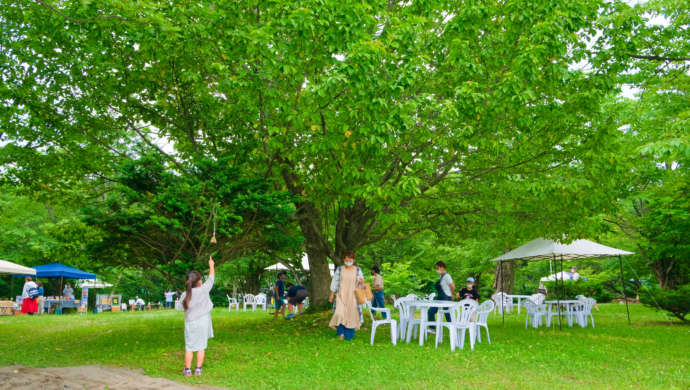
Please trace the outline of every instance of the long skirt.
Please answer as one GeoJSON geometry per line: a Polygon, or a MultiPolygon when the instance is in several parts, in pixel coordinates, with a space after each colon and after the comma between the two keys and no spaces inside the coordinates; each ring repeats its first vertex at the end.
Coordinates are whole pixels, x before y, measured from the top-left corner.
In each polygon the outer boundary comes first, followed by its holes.
{"type": "Polygon", "coordinates": [[[193,321],[185,322],[184,334],[185,336],[185,350],[188,352],[195,352],[207,349],[208,338],[214,338],[212,323],[210,313],[209,313],[193,321]]]}
{"type": "Polygon", "coordinates": [[[22,304],[21,312],[24,313],[35,313],[38,311],[38,307],[37,300],[36,298],[28,298],[28,297],[23,299],[22,304]]]}

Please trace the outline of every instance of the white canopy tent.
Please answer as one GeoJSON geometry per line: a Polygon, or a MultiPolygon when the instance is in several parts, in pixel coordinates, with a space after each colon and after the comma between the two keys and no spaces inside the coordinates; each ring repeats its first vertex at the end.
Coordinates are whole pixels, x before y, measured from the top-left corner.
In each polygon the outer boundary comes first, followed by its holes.
{"type": "MultiPolygon", "coordinates": [[[[301,260],[302,269],[306,271],[310,270],[309,264],[308,262],[308,258],[307,254],[304,254],[301,260]]],[[[331,276],[333,276],[335,271],[335,265],[331,263],[328,264],[331,276]]]]}
{"type": "Polygon", "coordinates": [[[0,274],[26,275],[36,275],[36,270],[32,268],[26,267],[18,264],[3,260],[0,260],[0,274]]]}
{"type": "Polygon", "coordinates": [[[540,278],[540,282],[551,282],[560,280],[569,281],[576,281],[580,279],[579,273],[575,273],[563,271],[564,272],[558,272],[545,277],[540,278]]]}
{"type": "Polygon", "coordinates": [[[264,269],[264,270],[275,271],[289,270],[290,269],[283,264],[281,263],[276,263],[274,264],[269,266],[265,268],[264,269]]]}
{"type": "MultiPolygon", "coordinates": [[[[279,262],[264,268],[265,270],[274,271],[281,271],[285,270],[286,271],[291,269],[284,264],[279,262]]],[[[304,271],[309,271],[310,269],[307,255],[305,253],[301,260],[301,269],[304,271]]],[[[331,263],[328,264],[331,275],[331,277],[334,273],[335,269],[335,265],[331,263]]]]}
{"type": "Polygon", "coordinates": [[[562,244],[556,241],[539,238],[527,243],[490,261],[531,260],[547,260],[555,257],[567,260],[586,258],[612,257],[626,255],[632,255],[634,253],[610,247],[587,240],[582,239],[576,240],[569,244],[562,244]]]}
{"type": "Polygon", "coordinates": [[[105,282],[99,279],[91,279],[93,280],[85,279],[80,279],[77,284],[80,288],[84,288],[87,287],[90,289],[99,289],[111,287],[113,286],[112,284],[105,282]]]}
{"type": "MultiPolygon", "coordinates": [[[[538,238],[489,261],[499,262],[500,266],[501,281],[503,281],[502,272],[502,263],[505,261],[511,261],[524,260],[528,261],[545,260],[552,260],[556,261],[560,259],[561,270],[560,271],[563,275],[563,259],[568,260],[590,258],[619,257],[621,283],[623,283],[622,261],[621,256],[634,254],[634,253],[610,247],[594,242],[582,239],[573,241],[569,244],[563,244],[559,242],[542,238],[538,238]]],[[[624,285],[622,290],[625,300],[629,324],[630,322],[630,317],[624,290],[624,285]]],[[[563,291],[563,278],[557,278],[561,283],[561,291],[563,291]]],[[[561,323],[559,315],[559,325],[561,323]]]]}

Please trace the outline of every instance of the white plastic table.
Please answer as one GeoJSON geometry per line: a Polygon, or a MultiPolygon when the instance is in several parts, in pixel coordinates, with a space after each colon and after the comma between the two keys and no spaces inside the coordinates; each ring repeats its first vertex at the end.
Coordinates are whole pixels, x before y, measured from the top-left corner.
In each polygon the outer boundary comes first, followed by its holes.
{"type": "Polygon", "coordinates": [[[407,323],[406,341],[408,344],[411,340],[412,320],[417,309],[421,311],[420,316],[419,333],[419,345],[423,347],[424,339],[424,331],[428,325],[435,325],[437,321],[428,321],[427,317],[428,309],[434,307],[439,308],[452,308],[460,304],[458,303],[460,302],[436,300],[407,300],[401,303],[409,307],[409,317],[407,323]]]}
{"type": "MultiPolygon", "coordinates": [[[[573,307],[578,304],[584,303],[580,300],[549,300],[543,302],[548,306],[547,313],[550,319],[552,310],[554,306],[558,306],[559,304],[565,307],[565,314],[561,310],[562,315],[565,315],[568,319],[569,326],[572,327],[573,307]]],[[[556,309],[560,311],[560,308],[556,309]]]]}
{"type": "Polygon", "coordinates": [[[507,295],[512,299],[517,299],[517,305],[518,315],[520,312],[521,305],[520,304],[523,299],[528,299],[532,296],[528,295],[507,295]]]}

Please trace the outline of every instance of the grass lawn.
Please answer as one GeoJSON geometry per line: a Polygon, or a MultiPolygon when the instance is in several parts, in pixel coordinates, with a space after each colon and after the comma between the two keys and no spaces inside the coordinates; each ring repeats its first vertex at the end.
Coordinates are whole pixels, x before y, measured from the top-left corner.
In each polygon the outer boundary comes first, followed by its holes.
{"type": "Polygon", "coordinates": [[[507,315],[504,327],[499,316],[490,316],[491,344],[480,343],[473,352],[467,348],[451,353],[447,343],[437,349],[429,341],[424,348],[415,343],[391,346],[387,326],[378,329],[375,346],[369,346],[369,318],[351,343],[335,340],[334,332],[327,328],[328,314],[306,315],[291,321],[272,321],[272,317],[262,312],[250,313],[229,312],[219,308],[212,313],[216,338],[210,341],[204,375],[200,378],[184,378],[180,375],[183,344],[183,315],[170,311],[87,315],[0,317],[0,366],[16,364],[40,367],[68,366],[98,364],[144,369],[147,375],[172,379],[189,384],[202,384],[239,389],[280,388],[318,389],[483,388],[537,389],[574,387],[583,388],[641,388],[690,389],[690,326],[667,323],[661,314],[641,306],[631,306],[633,325],[627,326],[624,305],[600,305],[601,312],[595,312],[596,328],[524,329],[524,313],[507,315]]]}

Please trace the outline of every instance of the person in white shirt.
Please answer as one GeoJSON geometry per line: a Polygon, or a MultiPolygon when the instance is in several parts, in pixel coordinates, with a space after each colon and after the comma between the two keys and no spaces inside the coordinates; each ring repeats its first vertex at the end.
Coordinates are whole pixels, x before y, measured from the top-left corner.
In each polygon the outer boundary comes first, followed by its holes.
{"type": "Polygon", "coordinates": [[[135,300],[135,305],[138,309],[139,310],[144,310],[145,303],[143,299],[137,296],[135,300]]]}
{"type": "Polygon", "coordinates": [[[164,293],[165,299],[165,307],[169,309],[173,307],[173,303],[174,297],[176,294],[176,292],[170,291],[164,293]]]}
{"type": "Polygon", "coordinates": [[[213,329],[210,312],[213,308],[213,304],[210,298],[210,291],[213,286],[215,278],[215,263],[211,257],[209,257],[209,274],[206,282],[202,282],[202,276],[198,271],[193,270],[188,273],[185,283],[186,287],[186,291],[181,295],[179,300],[176,304],[176,309],[185,312],[185,320],[184,331],[185,345],[184,366],[183,375],[187,377],[192,376],[191,366],[195,351],[197,364],[193,374],[197,376],[202,374],[202,367],[209,338],[214,338],[213,329]]]}
{"type": "MultiPolygon", "coordinates": [[[[435,283],[436,295],[436,300],[447,301],[452,301],[454,296],[455,288],[452,278],[446,271],[446,264],[442,261],[438,261],[435,265],[436,272],[439,274],[439,280],[435,283]]],[[[437,307],[431,307],[428,311],[428,322],[435,322],[438,309],[437,307]]],[[[447,322],[451,322],[450,314],[445,312],[445,318],[447,322]]],[[[434,333],[434,326],[429,329],[429,333],[434,333]]]]}
{"type": "Polygon", "coordinates": [[[35,314],[38,310],[37,297],[38,299],[38,291],[37,284],[33,281],[31,277],[26,277],[22,292],[22,301],[21,312],[27,314],[31,315],[35,314]]]}
{"type": "Polygon", "coordinates": [[[71,284],[66,284],[63,290],[63,296],[68,299],[73,300],[75,299],[74,295],[74,291],[70,285],[71,284]]]}

